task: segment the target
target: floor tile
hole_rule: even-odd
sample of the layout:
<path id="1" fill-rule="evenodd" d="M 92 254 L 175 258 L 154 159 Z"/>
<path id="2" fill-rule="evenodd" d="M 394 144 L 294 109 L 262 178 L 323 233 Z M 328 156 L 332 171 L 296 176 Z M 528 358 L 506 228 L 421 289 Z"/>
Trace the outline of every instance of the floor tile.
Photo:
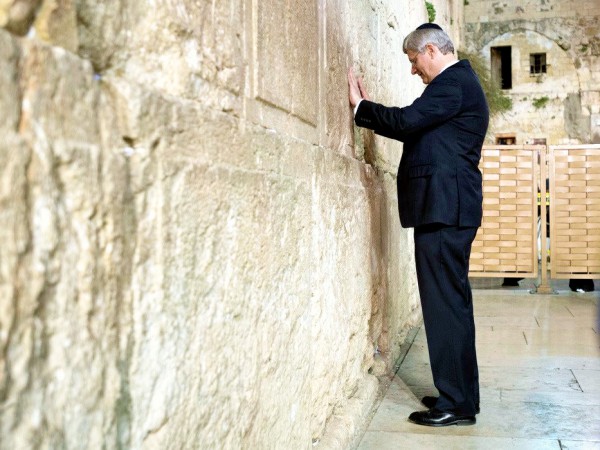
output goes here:
<path id="1" fill-rule="evenodd" d="M 541 328 L 523 331 L 526 341 L 528 345 L 548 345 L 552 346 L 566 344 L 572 344 L 589 347 L 596 348 L 600 345 L 597 334 L 593 330 L 591 326 L 589 327 L 581 326 L 583 327 L 577 327 L 561 328 L 560 332 L 552 328 Z"/>
<path id="2" fill-rule="evenodd" d="M 538 438 L 599 440 L 600 436 L 600 405 L 591 405 L 585 408 L 578 406 L 550 403 L 504 402 L 500 404 L 482 405 L 482 413 L 478 416 L 477 433 L 482 435 L 527 438 Z"/>
<path id="3" fill-rule="evenodd" d="M 575 441 L 561 440 L 560 442 L 562 450 L 600 450 L 600 442 L 580 441 Z"/>
<path id="4" fill-rule="evenodd" d="M 590 347 L 567 343 L 552 347 L 541 345 L 514 345 L 510 344 L 504 345 L 488 345 L 477 343 L 477 350 L 478 363 L 481 365 L 501 366 L 512 365 L 518 367 L 541 367 L 594 368 L 593 366 L 597 366 L 598 356 L 598 351 Z"/>
<path id="5" fill-rule="evenodd" d="M 429 435 L 405 433 L 381 432 L 367 432 L 358 449 L 363 450 L 391 450 L 420 448 L 425 449 L 464 450 L 488 450 L 492 449 L 499 450 L 505 449 L 516 450 L 561 450 L 558 440 L 544 439 L 526 439 L 471 436 L 445 436 L 438 433 L 433 433 Z"/>
<path id="6" fill-rule="evenodd" d="M 539 325 L 534 316 L 523 316 L 525 317 L 517 316 L 513 317 L 509 316 L 496 317 L 492 316 L 483 316 L 475 315 L 475 321 L 476 329 L 493 326 L 506 326 L 522 328 L 537 328 Z"/>
<path id="7" fill-rule="evenodd" d="M 496 344 L 501 343 L 506 344 L 523 345 L 527 344 L 525 332 L 526 328 L 512 327 L 510 328 L 506 328 L 489 330 L 485 329 L 484 330 L 476 329 L 476 339 L 477 343 Z"/>
<path id="8" fill-rule="evenodd" d="M 581 407 L 596 406 L 600 405 L 600 398 L 591 395 L 587 392 L 580 391 L 566 392 L 548 392 L 517 390 L 499 390 L 497 392 L 501 402 L 504 404 L 517 403 L 531 403 L 554 404 L 558 404 Z M 488 396 L 489 402 L 498 401 L 492 396 Z"/>
<path id="9" fill-rule="evenodd" d="M 588 393 L 597 394 L 593 397 L 596 397 L 599 404 L 600 404 L 600 370 L 573 369 L 573 373 L 582 391 Z"/>
<path id="10" fill-rule="evenodd" d="M 486 366 L 481 366 L 479 370 L 480 378 L 480 387 L 484 387 L 507 391 L 511 391 L 520 390 L 530 392 L 560 392 L 569 393 L 582 391 L 574 374 L 570 369 L 560 368 L 549 368 L 498 367 Z"/>

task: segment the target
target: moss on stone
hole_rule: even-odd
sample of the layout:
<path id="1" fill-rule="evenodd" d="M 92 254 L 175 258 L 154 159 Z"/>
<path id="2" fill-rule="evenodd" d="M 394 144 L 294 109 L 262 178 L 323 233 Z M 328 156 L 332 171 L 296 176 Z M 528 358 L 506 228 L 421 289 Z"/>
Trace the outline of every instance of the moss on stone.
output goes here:
<path id="1" fill-rule="evenodd" d="M 548 102 L 550 100 L 549 97 L 545 96 L 542 97 L 533 99 L 532 103 L 535 108 L 538 109 L 543 108 Z"/>

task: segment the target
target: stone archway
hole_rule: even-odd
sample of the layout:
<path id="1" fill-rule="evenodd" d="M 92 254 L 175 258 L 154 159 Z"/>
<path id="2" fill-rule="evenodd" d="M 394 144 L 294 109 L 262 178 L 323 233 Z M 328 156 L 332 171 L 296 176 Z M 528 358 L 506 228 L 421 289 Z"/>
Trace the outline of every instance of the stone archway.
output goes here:
<path id="1" fill-rule="evenodd" d="M 503 73 L 507 72 L 511 77 L 511 83 L 504 92 L 512 98 L 513 108 L 504 114 L 493 119 L 491 129 L 493 133 L 512 133 L 517 137 L 517 144 L 531 143 L 533 139 L 545 138 L 549 143 L 571 143 L 575 140 L 584 140 L 585 136 L 581 129 L 582 117 L 580 78 L 573 60 L 566 51 L 546 35 L 528 29 L 514 28 L 490 39 L 484 44 L 480 41 L 478 52 L 493 65 L 493 56 L 497 49 L 509 49 L 511 57 L 508 70 L 503 66 Z M 538 74 L 530 72 L 530 60 L 533 54 L 543 54 L 548 63 L 548 70 Z"/>
<path id="2" fill-rule="evenodd" d="M 477 51 L 482 47 L 487 44 L 498 36 L 511 32 L 525 31 L 529 31 L 537 33 L 556 43 L 561 48 L 568 53 L 575 59 L 578 57 L 576 50 L 576 44 L 582 40 L 581 35 L 582 19 L 566 18 L 554 18 L 550 19 L 542 19 L 537 21 L 519 20 L 509 20 L 493 22 L 477 23 L 470 23 L 466 24 L 465 43 L 469 51 Z"/>
<path id="3" fill-rule="evenodd" d="M 492 121 L 491 130 L 502 133 L 515 133 L 519 144 L 523 144 L 528 139 L 543 137 L 551 144 L 582 142 L 589 142 L 590 128 L 589 105 L 585 105 L 580 68 L 581 64 L 578 46 L 574 19 L 558 19 L 551 24 L 547 21 L 531 22 L 520 20 L 474 24 L 470 24 L 471 32 L 466 35 L 467 48 L 482 55 L 492 66 L 490 49 L 505 46 L 513 46 L 513 72 L 516 82 L 505 92 L 513 99 L 513 109 Z M 529 60 L 531 53 L 547 52 L 549 56 L 549 72 L 538 76 L 529 74 Z M 567 41 L 565 36 L 569 36 L 571 40 Z"/>

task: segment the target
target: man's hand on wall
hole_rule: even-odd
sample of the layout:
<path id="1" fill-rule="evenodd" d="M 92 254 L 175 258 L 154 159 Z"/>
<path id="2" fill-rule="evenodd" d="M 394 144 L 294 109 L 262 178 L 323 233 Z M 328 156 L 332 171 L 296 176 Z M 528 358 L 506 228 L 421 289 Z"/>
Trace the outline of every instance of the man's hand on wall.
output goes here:
<path id="1" fill-rule="evenodd" d="M 349 94 L 349 99 L 350 103 L 353 108 L 363 99 L 370 100 L 370 98 L 366 90 L 363 82 L 361 78 L 357 79 L 353 72 L 351 67 L 348 72 Z"/>

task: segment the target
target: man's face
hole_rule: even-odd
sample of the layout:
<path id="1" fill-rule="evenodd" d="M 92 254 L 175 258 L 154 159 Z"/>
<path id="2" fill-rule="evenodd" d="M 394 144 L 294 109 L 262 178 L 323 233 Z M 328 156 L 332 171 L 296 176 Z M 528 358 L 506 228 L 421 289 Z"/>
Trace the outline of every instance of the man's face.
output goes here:
<path id="1" fill-rule="evenodd" d="M 430 68 L 428 64 L 427 51 L 422 52 L 424 53 L 418 53 L 407 49 L 407 54 L 409 61 L 411 64 L 411 74 L 416 74 L 420 76 L 424 84 L 428 84 L 431 80 L 430 72 Z"/>

